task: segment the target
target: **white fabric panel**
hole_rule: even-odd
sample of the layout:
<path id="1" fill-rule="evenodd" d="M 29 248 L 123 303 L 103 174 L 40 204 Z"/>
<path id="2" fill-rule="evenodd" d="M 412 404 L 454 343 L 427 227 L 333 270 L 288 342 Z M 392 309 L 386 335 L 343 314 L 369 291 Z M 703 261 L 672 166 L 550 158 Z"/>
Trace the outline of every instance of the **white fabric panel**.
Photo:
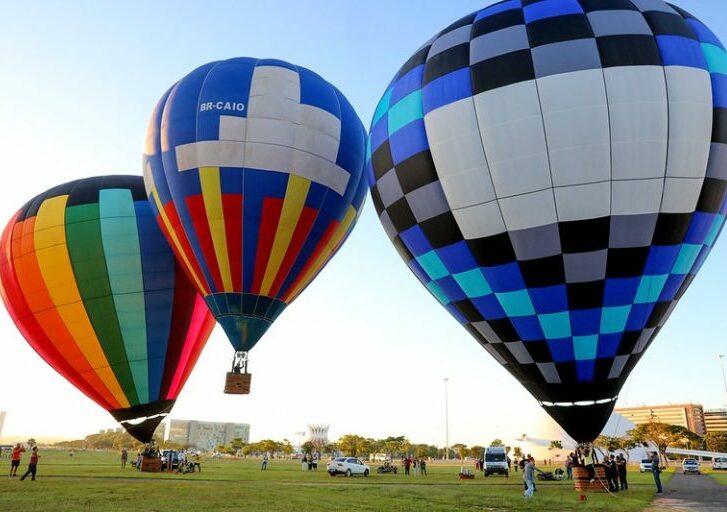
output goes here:
<path id="1" fill-rule="evenodd" d="M 669 143 L 666 175 L 673 177 L 701 177 L 705 176 L 711 143 L 713 112 L 711 81 L 710 76 L 706 71 L 687 67 L 670 66 L 663 68 L 666 74 L 669 104 Z"/>
<path id="2" fill-rule="evenodd" d="M 621 355 L 615 357 L 613 361 L 611 369 L 608 376 L 608 379 L 612 379 L 620 377 L 623 371 L 630 356 L 628 355 Z"/>
<path id="3" fill-rule="evenodd" d="M 269 118 L 258 118 L 252 117 L 247 120 L 246 137 L 246 142 L 260 142 L 289 147 L 294 147 L 296 132 L 298 125 L 288 120 L 275 119 Z"/>
<path id="4" fill-rule="evenodd" d="M 245 142 L 235 141 L 212 141 L 202 141 L 176 146 L 175 148 L 178 172 L 185 171 L 202 167 L 244 167 Z"/>
<path id="5" fill-rule="evenodd" d="M 295 133 L 294 147 L 301 150 L 321 157 L 331 162 L 336 163 L 340 141 L 315 129 L 302 124 L 297 126 Z"/>
<path id="6" fill-rule="evenodd" d="M 341 120 L 329 112 L 314 106 L 302 104 L 300 104 L 299 119 L 300 124 L 311 128 L 329 136 L 335 140 L 340 141 L 341 127 Z"/>
<path id="7" fill-rule="evenodd" d="M 669 118 L 665 80 L 663 68 L 655 66 L 629 66 L 604 69 L 610 115 L 612 154 L 612 175 L 614 180 L 625 179 L 663 177 L 666 167 L 667 139 L 669 131 Z"/>
<path id="8" fill-rule="evenodd" d="M 494 344 L 502 343 L 502 341 L 486 321 L 481 321 L 477 322 L 474 322 L 471 324 L 479 334 L 483 336 L 489 343 Z"/>
<path id="9" fill-rule="evenodd" d="M 536 191 L 552 186 L 541 111 L 535 81 L 529 81 L 489 91 L 473 96 L 484 148 L 496 193 L 499 198 Z"/>
<path id="10" fill-rule="evenodd" d="M 470 64 L 472 64 L 498 56 L 519 50 L 530 48 L 526 26 L 524 25 L 516 25 L 482 35 L 475 38 L 470 41 Z"/>
<path id="11" fill-rule="evenodd" d="M 597 182 L 610 179 L 611 173 L 610 137 L 607 102 L 602 69 L 595 69 L 555 75 L 537 80 L 545 128 L 546 139 L 550 155 L 551 174 L 554 186 L 572 185 Z"/>
<path id="12" fill-rule="evenodd" d="M 398 236 L 398 232 L 391 221 L 387 211 L 384 210 L 380 216 L 380 220 L 385 231 L 389 238 L 393 240 Z"/>
<path id="13" fill-rule="evenodd" d="M 251 83 L 250 98 L 262 96 L 274 96 L 286 98 L 292 100 L 297 103 L 300 103 L 300 79 L 297 72 L 289 69 L 277 66 L 259 66 L 254 69 Z"/>
<path id="14" fill-rule="evenodd" d="M 497 201 L 490 202 L 461 209 L 452 210 L 452 213 L 463 235 L 464 239 L 474 239 L 499 234 L 505 232 L 506 228 Z"/>
<path id="15" fill-rule="evenodd" d="M 438 38 L 432 43 L 428 56 L 428 59 L 448 49 L 463 43 L 469 42 L 472 25 L 467 25 L 458 28 L 447 33 Z"/>
<path id="16" fill-rule="evenodd" d="M 483 346 L 484 348 L 496 361 L 502 365 L 508 365 L 507 360 L 506 360 L 498 353 L 496 349 L 489 344 L 484 344 Z"/>
<path id="17" fill-rule="evenodd" d="M 461 208 L 491 201 L 496 198 L 483 148 L 474 108 L 471 98 L 466 98 L 435 110 L 427 114 L 424 119 L 431 155 L 448 202 L 452 209 Z"/>
<path id="18" fill-rule="evenodd" d="M 557 222 L 556 212 L 552 189 L 546 189 L 541 191 L 505 198 L 499 199 L 500 208 L 502 212 L 503 218 L 508 231 L 526 229 L 553 224 Z"/>
<path id="19" fill-rule="evenodd" d="M 505 346 L 520 364 L 530 364 L 534 363 L 534 361 L 521 340 L 516 342 L 508 342 L 504 343 Z"/>
<path id="20" fill-rule="evenodd" d="M 612 198 L 611 201 L 611 215 L 630 215 L 659 213 L 664 185 L 664 179 L 660 178 L 654 178 L 642 180 L 613 181 L 611 189 Z"/>
<path id="21" fill-rule="evenodd" d="M 561 382 L 555 363 L 537 363 L 537 366 L 541 374 L 547 383 L 552 384 L 560 384 Z"/>
<path id="22" fill-rule="evenodd" d="M 703 184 L 703 178 L 673 178 L 667 177 L 665 180 L 661 211 L 667 213 L 690 213 L 695 211 Z"/>
<path id="23" fill-rule="evenodd" d="M 610 182 L 599 183 L 555 188 L 556 207 L 559 221 L 571 221 L 595 218 L 610 215 L 610 206 L 611 186 Z"/>
<path id="24" fill-rule="evenodd" d="M 243 117 L 221 115 L 219 118 L 219 140 L 246 141 L 246 127 L 247 119 Z"/>
<path id="25" fill-rule="evenodd" d="M 145 188 L 147 195 L 150 195 L 151 191 L 155 188 L 154 183 L 152 171 L 150 162 L 147 160 L 144 165 L 143 172 L 143 176 Z"/>
<path id="26" fill-rule="evenodd" d="M 387 209 L 392 204 L 403 197 L 404 195 L 397 175 L 395 169 L 391 169 L 380 178 L 376 183 L 377 188 L 382 202 Z"/>
<path id="27" fill-rule="evenodd" d="M 613 36 L 619 36 L 630 34 L 652 35 L 653 33 L 643 15 L 639 11 L 623 10 L 604 10 L 602 11 L 594 11 L 587 14 L 589 21 L 596 37 Z"/>

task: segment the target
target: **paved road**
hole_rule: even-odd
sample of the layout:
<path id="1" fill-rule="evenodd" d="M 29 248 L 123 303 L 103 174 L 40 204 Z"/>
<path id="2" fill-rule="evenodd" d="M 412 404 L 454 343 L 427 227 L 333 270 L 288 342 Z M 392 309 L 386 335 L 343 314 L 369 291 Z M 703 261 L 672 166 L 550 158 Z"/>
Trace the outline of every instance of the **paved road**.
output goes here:
<path id="1" fill-rule="evenodd" d="M 656 498 L 646 512 L 691 511 L 689 512 L 724 512 L 727 508 L 727 487 L 722 486 L 706 475 L 685 475 L 681 473 L 675 473 L 670 481 L 664 488 L 664 494 Z"/>

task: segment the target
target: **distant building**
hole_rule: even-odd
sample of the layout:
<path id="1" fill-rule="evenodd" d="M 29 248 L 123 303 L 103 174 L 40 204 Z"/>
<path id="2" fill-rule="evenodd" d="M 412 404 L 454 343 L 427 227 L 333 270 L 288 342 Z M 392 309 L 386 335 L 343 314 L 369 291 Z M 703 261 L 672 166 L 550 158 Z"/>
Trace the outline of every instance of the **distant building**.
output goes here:
<path id="1" fill-rule="evenodd" d="M 217 446 L 229 444 L 234 438 L 240 438 L 244 444 L 249 442 L 249 438 L 250 424 L 210 422 L 205 422 L 193 420 L 179 420 L 171 419 L 169 422 L 169 432 L 168 441 L 185 445 L 189 445 L 201 450 L 206 450 L 213 451 Z"/>
<path id="2" fill-rule="evenodd" d="M 704 435 L 706 431 L 704 413 L 702 405 L 698 404 L 677 404 L 673 405 L 659 405 L 617 408 L 613 410 L 636 425 L 647 423 L 651 421 L 674 425 L 682 426 L 699 435 Z"/>
<path id="3" fill-rule="evenodd" d="M 308 441 L 312 442 L 316 447 L 322 447 L 329 444 L 328 433 L 330 425 L 326 424 L 308 424 Z"/>
<path id="4" fill-rule="evenodd" d="M 707 433 L 714 432 L 727 432 L 727 409 L 717 409 L 713 410 L 708 410 L 704 411 L 704 421 Z"/>
<path id="5" fill-rule="evenodd" d="M 0 411 L 0 439 L 2 436 L 2 434 L 4 423 L 6 416 L 6 411 Z"/>

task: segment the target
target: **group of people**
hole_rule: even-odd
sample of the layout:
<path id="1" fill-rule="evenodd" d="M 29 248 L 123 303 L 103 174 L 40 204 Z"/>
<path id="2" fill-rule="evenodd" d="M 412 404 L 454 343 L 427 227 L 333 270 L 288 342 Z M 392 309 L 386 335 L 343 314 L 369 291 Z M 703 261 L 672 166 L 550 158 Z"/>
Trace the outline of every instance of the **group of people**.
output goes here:
<path id="1" fill-rule="evenodd" d="M 314 454 L 309 454 L 305 453 L 303 457 L 301 464 L 303 470 L 310 470 L 317 471 L 317 468 L 319 459 L 318 455 Z"/>
<path id="2" fill-rule="evenodd" d="M 403 467 L 404 465 L 405 475 L 411 475 L 411 468 L 413 467 L 415 475 L 427 476 L 426 461 L 423 459 L 413 459 L 409 456 L 406 456 L 402 461 Z"/>
<path id="3" fill-rule="evenodd" d="M 17 477 L 17 471 L 21 464 L 22 454 L 27 450 L 18 442 L 11 452 L 10 459 L 11 464 L 9 477 Z M 27 471 L 19 478 L 24 481 L 26 477 L 31 476 L 31 480 L 35 481 L 37 472 L 37 465 L 40 457 L 37 446 L 33 446 L 31 450 Z"/>

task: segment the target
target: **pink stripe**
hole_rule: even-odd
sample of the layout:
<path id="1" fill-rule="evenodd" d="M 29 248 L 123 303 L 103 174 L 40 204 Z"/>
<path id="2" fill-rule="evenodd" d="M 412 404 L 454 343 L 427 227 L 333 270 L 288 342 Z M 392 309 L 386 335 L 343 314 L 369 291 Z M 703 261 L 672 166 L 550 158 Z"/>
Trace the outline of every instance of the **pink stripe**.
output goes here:
<path id="1" fill-rule="evenodd" d="M 174 377 L 168 393 L 165 399 L 176 399 L 188 376 L 191 371 L 191 367 L 196 361 L 190 360 L 195 352 L 196 345 L 199 343 L 199 336 L 208 317 L 209 311 L 201 295 L 196 294 L 195 304 L 186 337 Z"/>

